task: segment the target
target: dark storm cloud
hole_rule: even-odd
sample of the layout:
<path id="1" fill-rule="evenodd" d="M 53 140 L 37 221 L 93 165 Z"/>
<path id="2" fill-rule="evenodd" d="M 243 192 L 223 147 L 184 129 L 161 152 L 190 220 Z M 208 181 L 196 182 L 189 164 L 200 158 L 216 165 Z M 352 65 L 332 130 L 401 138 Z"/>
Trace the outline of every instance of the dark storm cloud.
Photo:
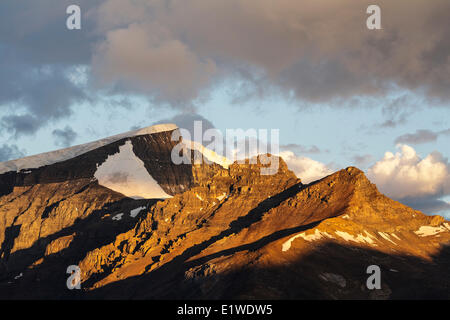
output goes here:
<path id="1" fill-rule="evenodd" d="M 11 160 L 23 157 L 25 156 L 25 152 L 23 150 L 19 150 L 19 149 L 16 145 L 12 145 L 4 144 L 0 146 L 0 162 Z"/>
<path id="2" fill-rule="evenodd" d="M 43 67 L 19 64 L 10 65 L 7 60 L 0 64 L 3 72 L 0 75 L 0 82 L 3 87 L 0 91 L 0 113 L 4 114 L 1 118 L 1 127 L 16 137 L 25 134 L 33 134 L 42 126 L 46 125 L 51 120 L 64 118 L 72 113 L 71 107 L 72 103 L 82 100 L 86 98 L 85 94 L 83 90 L 70 81 L 65 74 L 64 70 L 58 67 L 47 66 Z M 18 105 L 19 114 L 15 111 L 11 111 L 11 105 Z"/>
<path id="3" fill-rule="evenodd" d="M 0 125 L 1 123 L 1 128 L 5 129 L 8 132 L 12 133 L 16 138 L 23 134 L 33 134 L 38 130 L 41 125 L 41 121 L 34 116 L 26 115 L 9 115 L 1 118 Z"/>
<path id="4" fill-rule="evenodd" d="M 1 129 L 5 130 L 15 137 L 26 134 L 34 134 L 39 128 L 48 124 L 50 120 L 61 119 L 71 114 L 71 105 L 86 98 L 85 94 L 82 89 L 70 80 L 67 73 L 76 65 L 89 64 L 92 48 L 93 38 L 91 32 L 72 32 L 67 29 L 65 23 L 67 17 L 65 8 L 74 1 L 63 0 L 55 2 L 48 0 L 33 1 L 29 0 L 19 1 L 4 0 L 0 4 L 0 101 Z M 89 9 L 101 1 L 91 1 L 83 0 L 78 2 L 88 13 Z M 86 28 L 91 24 L 87 19 Z"/>
<path id="5" fill-rule="evenodd" d="M 77 134 L 71 127 L 67 126 L 63 129 L 56 129 L 52 131 L 52 134 L 55 139 L 55 145 L 63 147 L 67 147 L 71 146 L 74 141 L 77 137 Z"/>
<path id="6" fill-rule="evenodd" d="M 280 92 L 301 100 L 314 101 L 327 101 L 355 96 L 379 96 L 397 88 L 422 91 L 429 98 L 449 99 L 450 75 L 448 61 L 450 50 L 450 40 L 447 35 L 450 25 L 445 13 L 450 11 L 450 2 L 439 0 L 432 3 L 417 0 L 375 1 L 381 7 L 383 30 L 371 31 L 366 28 L 366 9 L 373 1 L 350 0 L 344 1 L 323 0 L 287 1 L 252 0 L 182 1 L 130 1 L 106 0 L 96 12 L 99 24 L 107 36 L 99 46 L 93 61 L 93 66 L 97 76 L 106 83 L 118 84 L 131 90 L 143 91 L 167 101 L 195 100 L 204 94 L 204 90 L 224 79 L 237 79 L 245 83 L 238 95 L 249 96 Z"/>
<path id="7" fill-rule="evenodd" d="M 100 38 L 92 32 L 96 21 L 89 19 L 91 10 L 100 4 L 104 0 L 60 0 L 56 1 L 50 0 L 23 0 L 19 1 L 13 0 L 2 0 L 0 4 L 0 44 L 15 49 L 15 54 L 22 60 L 33 65 L 47 65 L 58 64 L 62 65 L 85 64 L 89 63 L 92 51 L 92 43 Z M 66 28 L 66 8 L 74 3 L 82 7 L 82 30 L 71 31 Z"/>

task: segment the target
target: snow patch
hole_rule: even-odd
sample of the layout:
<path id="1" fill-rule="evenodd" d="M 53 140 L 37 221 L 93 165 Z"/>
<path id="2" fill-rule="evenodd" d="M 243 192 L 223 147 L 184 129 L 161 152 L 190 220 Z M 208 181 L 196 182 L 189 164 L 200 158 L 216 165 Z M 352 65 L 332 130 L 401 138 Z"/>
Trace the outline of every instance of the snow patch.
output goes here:
<path id="1" fill-rule="evenodd" d="M 121 220 L 124 214 L 125 213 L 119 213 L 112 217 L 112 220 L 116 220 L 117 221 Z"/>
<path id="2" fill-rule="evenodd" d="M 228 194 L 224 193 L 223 194 L 217 197 L 215 198 L 220 201 L 224 199 L 227 195 Z"/>
<path id="3" fill-rule="evenodd" d="M 317 229 L 314 230 L 316 231 L 312 234 L 306 235 L 305 231 L 292 237 L 282 244 L 282 251 L 284 252 L 289 250 L 293 241 L 298 238 L 300 238 L 300 237 L 309 242 L 319 240 L 325 236 L 325 237 L 329 238 L 333 238 L 332 236 L 325 232 L 323 232 Z"/>
<path id="4" fill-rule="evenodd" d="M 391 236 L 397 239 L 397 240 L 401 240 L 398 236 L 393 233 L 391 233 Z"/>
<path id="5" fill-rule="evenodd" d="M 227 169 L 233 162 L 227 158 L 218 154 L 215 152 L 205 147 L 200 143 L 195 141 L 187 140 L 183 139 L 182 142 L 185 146 L 187 148 L 191 150 L 200 152 L 208 161 L 218 164 L 224 168 Z"/>
<path id="6" fill-rule="evenodd" d="M 201 201 L 203 201 L 203 198 L 199 195 L 196 193 L 196 197 Z"/>
<path id="7" fill-rule="evenodd" d="M 378 235 L 379 233 L 381 237 L 390 242 L 394 244 L 394 245 L 398 245 L 393 241 L 392 241 L 389 235 L 389 234 L 382 232 L 378 232 Z"/>
<path id="8" fill-rule="evenodd" d="M 171 196 L 167 194 L 148 172 L 145 167 L 143 161 L 136 156 L 133 151 L 133 145 L 129 139 L 125 144 L 119 147 L 119 152 L 108 157 L 105 162 L 100 165 L 94 175 L 100 185 L 123 194 L 128 197 L 135 199 L 153 199 L 151 198 L 161 199 L 170 198 Z"/>
<path id="9" fill-rule="evenodd" d="M 449 231 L 446 229 L 449 229 L 450 230 L 447 223 L 447 225 L 440 226 L 438 227 L 426 226 L 422 226 L 418 229 L 420 230 L 415 231 L 416 234 L 422 237 L 435 235 L 439 233 Z"/>
<path id="10" fill-rule="evenodd" d="M 130 211 L 130 215 L 133 219 L 134 218 L 143 210 L 146 209 L 146 206 L 141 206 L 143 207 L 139 207 Z"/>
<path id="11" fill-rule="evenodd" d="M 21 273 L 13 278 L 16 280 L 20 278 L 23 277 L 23 273 Z"/>
<path id="12" fill-rule="evenodd" d="M 361 235 L 363 234 L 358 234 L 356 239 L 359 240 L 363 241 L 370 244 L 374 244 L 373 238 L 374 238 L 371 234 L 366 231 L 363 232 L 367 235 L 365 236 Z"/>
<path id="13" fill-rule="evenodd" d="M 374 238 L 371 234 L 366 231 L 363 232 L 367 235 L 364 235 L 361 233 L 355 236 L 343 231 L 336 231 L 336 234 L 342 238 L 346 241 L 350 241 L 358 243 L 363 243 L 374 244 L 373 238 Z"/>
<path id="14" fill-rule="evenodd" d="M 125 138 L 174 130 L 178 128 L 175 124 L 160 124 L 128 132 L 113 136 L 89 143 L 75 146 L 68 148 L 26 157 L 20 159 L 3 162 L 0 162 L 0 174 L 11 171 L 15 171 L 19 172 L 20 170 L 38 168 L 47 165 L 49 165 L 67 160 L 117 141 Z"/>

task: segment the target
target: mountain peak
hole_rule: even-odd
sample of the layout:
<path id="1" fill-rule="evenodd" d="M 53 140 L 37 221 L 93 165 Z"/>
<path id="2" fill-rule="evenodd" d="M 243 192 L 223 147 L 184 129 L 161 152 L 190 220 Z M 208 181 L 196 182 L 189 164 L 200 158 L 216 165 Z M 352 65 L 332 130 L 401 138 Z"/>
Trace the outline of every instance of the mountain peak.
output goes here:
<path id="1" fill-rule="evenodd" d="M 360 278 L 368 263 L 399 271 L 404 278 L 416 270 L 429 270 L 418 275 L 422 282 L 409 281 L 383 275 L 386 297 L 395 292 L 400 297 L 409 297 L 410 292 L 402 291 L 406 283 L 430 290 L 430 278 L 438 288 L 448 289 L 448 265 L 425 262 L 439 255 L 441 246 L 450 243 L 450 225 L 443 218 L 426 216 L 381 194 L 360 169 L 352 167 L 340 170 L 322 179 L 305 185 L 290 171 L 282 158 L 268 154 L 232 163 L 201 146 L 184 141 L 193 156 L 198 152 L 213 162 L 174 164 L 171 157 L 173 148 L 180 143 L 171 139 L 175 125 L 157 125 L 104 139 L 99 143 L 60 154 L 57 162 L 54 156 L 42 156 L 27 162 L 37 167 L 0 173 L 0 212 L 6 219 L 0 219 L 0 298 L 78 298 L 223 298 L 227 297 L 280 298 L 316 297 L 321 298 L 371 297 Z M 77 295 L 65 288 L 67 262 L 80 266 L 83 290 Z M 263 174 L 262 169 L 273 169 L 272 174 Z"/>
<path id="2" fill-rule="evenodd" d="M 88 143 L 48 152 L 8 161 L 4 162 L 0 162 L 0 174 L 11 171 L 19 171 L 29 169 L 33 169 L 71 159 L 88 152 L 123 139 L 142 135 L 146 135 L 169 131 L 172 131 L 178 128 L 175 124 L 159 124 L 115 135 Z"/>
<path id="3" fill-rule="evenodd" d="M 350 166 L 344 169 L 344 170 L 348 172 L 349 174 L 354 175 L 364 174 L 364 172 L 358 168 L 353 166 Z"/>

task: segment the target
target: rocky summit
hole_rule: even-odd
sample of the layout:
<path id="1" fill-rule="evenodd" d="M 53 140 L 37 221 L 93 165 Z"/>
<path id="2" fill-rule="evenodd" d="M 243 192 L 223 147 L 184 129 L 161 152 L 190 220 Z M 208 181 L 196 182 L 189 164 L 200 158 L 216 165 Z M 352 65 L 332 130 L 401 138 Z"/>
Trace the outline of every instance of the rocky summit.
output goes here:
<path id="1" fill-rule="evenodd" d="M 379 192 L 359 169 L 350 167 L 308 184 L 303 184 L 280 158 L 278 171 L 271 175 L 260 175 L 265 161 L 224 163 L 213 157 L 208 162 L 176 165 L 171 160 L 172 149 L 181 141 L 171 141 L 174 125 L 159 125 L 100 140 L 96 142 L 0 164 L 0 299 L 390 299 L 450 299 L 450 223 L 439 216 L 428 216 L 390 199 Z M 69 266 L 75 266 L 79 269 L 80 289 L 68 289 Z M 203 150 L 192 148 L 190 157 Z"/>

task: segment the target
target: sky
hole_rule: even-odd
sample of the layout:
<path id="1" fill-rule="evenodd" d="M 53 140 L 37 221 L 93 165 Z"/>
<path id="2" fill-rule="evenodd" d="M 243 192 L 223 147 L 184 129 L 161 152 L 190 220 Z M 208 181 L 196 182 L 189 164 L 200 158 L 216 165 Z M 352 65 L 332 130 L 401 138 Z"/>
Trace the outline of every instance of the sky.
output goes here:
<path id="1" fill-rule="evenodd" d="M 188 128 L 194 120 L 202 120 L 205 128 L 230 129 L 280 129 L 280 153 L 294 172 L 306 183 L 348 166 L 355 166 L 363 170 L 383 193 L 428 214 L 440 214 L 450 218 L 450 122 L 450 21 L 447 15 L 450 10 L 449 0 L 422 1 L 416 0 L 378 1 L 350 0 L 337 1 L 329 0 L 276 1 L 262 0 L 61 0 L 57 2 L 49 0 L 2 0 L 0 4 L 0 162 L 96 140 L 104 137 L 161 122 L 173 122 Z M 381 8 L 381 30 L 369 30 L 366 25 L 367 8 L 372 3 Z M 66 25 L 68 6 L 74 4 L 81 8 L 81 30 L 69 30 Z"/>

